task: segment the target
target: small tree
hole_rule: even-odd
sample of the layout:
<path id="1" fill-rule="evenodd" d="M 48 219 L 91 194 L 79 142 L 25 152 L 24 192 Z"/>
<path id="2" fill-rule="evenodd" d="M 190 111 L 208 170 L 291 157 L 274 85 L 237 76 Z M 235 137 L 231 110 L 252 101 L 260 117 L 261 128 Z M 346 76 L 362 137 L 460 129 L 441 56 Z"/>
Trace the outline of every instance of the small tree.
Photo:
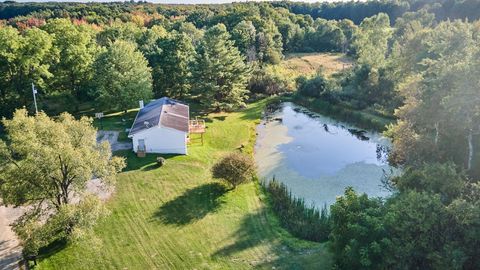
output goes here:
<path id="1" fill-rule="evenodd" d="M 213 177 L 218 179 L 222 179 L 231 184 L 234 189 L 239 185 L 253 178 L 255 174 L 255 164 L 253 160 L 250 156 L 244 154 L 238 153 L 231 153 L 223 158 L 212 167 L 212 171 Z"/>

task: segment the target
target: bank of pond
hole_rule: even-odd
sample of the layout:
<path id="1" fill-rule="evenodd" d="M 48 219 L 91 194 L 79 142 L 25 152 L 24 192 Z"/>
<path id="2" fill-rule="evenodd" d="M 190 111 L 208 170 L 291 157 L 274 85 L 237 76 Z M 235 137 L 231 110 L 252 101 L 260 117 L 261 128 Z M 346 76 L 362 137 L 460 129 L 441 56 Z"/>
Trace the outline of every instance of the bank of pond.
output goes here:
<path id="1" fill-rule="evenodd" d="M 304 239 L 316 241 L 326 241 L 330 229 L 328 210 L 338 196 L 343 195 L 346 188 L 351 186 L 357 193 L 364 193 L 371 197 L 387 197 L 392 193 L 386 181 L 392 174 L 397 174 L 398 170 L 388 165 L 387 159 L 390 146 L 390 141 L 379 133 L 363 130 L 345 122 L 340 122 L 290 102 L 271 103 L 265 110 L 262 121 L 257 128 L 258 135 L 255 147 L 255 159 L 257 163 L 259 176 L 262 181 L 264 189 L 270 194 L 271 204 L 274 210 L 279 216 L 282 224 L 293 234 Z"/>

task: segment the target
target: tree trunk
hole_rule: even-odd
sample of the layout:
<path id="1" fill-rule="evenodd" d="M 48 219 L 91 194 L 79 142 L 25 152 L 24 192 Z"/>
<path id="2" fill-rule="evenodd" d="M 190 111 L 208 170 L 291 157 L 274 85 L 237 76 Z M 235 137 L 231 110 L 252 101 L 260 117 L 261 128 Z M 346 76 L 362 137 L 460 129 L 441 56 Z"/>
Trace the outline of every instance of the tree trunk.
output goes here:
<path id="1" fill-rule="evenodd" d="M 468 143 L 468 153 L 467 166 L 467 170 L 470 170 L 472 165 L 473 153 L 474 153 L 473 144 L 473 137 L 472 130 L 469 130 L 469 133 L 467 137 Z"/>

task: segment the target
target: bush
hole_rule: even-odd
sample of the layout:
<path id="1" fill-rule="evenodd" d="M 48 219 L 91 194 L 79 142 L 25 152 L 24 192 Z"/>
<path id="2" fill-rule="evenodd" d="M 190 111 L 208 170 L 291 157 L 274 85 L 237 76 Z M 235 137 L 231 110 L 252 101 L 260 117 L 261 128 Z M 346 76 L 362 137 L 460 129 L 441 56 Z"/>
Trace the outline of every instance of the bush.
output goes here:
<path id="1" fill-rule="evenodd" d="M 273 95 L 283 93 L 289 91 L 289 87 L 287 82 L 279 77 L 278 75 L 272 74 L 263 69 L 260 69 L 255 71 L 251 78 L 249 82 L 248 88 L 252 94 L 258 94 Z"/>
<path id="2" fill-rule="evenodd" d="M 162 167 L 165 163 L 166 162 L 165 158 L 161 157 L 157 157 L 156 160 L 158 167 Z"/>
<path id="3" fill-rule="evenodd" d="M 235 152 L 228 155 L 223 158 L 212 167 L 212 171 L 213 177 L 218 179 L 222 179 L 231 184 L 234 189 L 238 185 L 243 183 L 253 178 L 255 174 L 255 164 L 253 160 L 250 156 L 243 154 Z"/>
<path id="4" fill-rule="evenodd" d="M 319 242 L 327 241 L 331 230 L 331 223 L 329 215 L 325 206 L 320 210 L 314 206 L 307 206 L 303 199 L 292 196 L 286 185 L 273 179 L 272 181 L 264 182 L 261 184 L 269 194 L 271 199 L 272 207 L 274 211 L 280 219 L 281 226 L 288 230 L 293 235 L 302 239 Z"/>
<path id="5" fill-rule="evenodd" d="M 308 79 L 304 77 L 300 77 L 297 79 L 298 91 L 301 95 L 309 97 L 320 97 L 325 93 L 327 93 L 330 89 L 331 91 L 332 86 L 329 80 L 322 75 L 320 74 L 311 79 Z"/>

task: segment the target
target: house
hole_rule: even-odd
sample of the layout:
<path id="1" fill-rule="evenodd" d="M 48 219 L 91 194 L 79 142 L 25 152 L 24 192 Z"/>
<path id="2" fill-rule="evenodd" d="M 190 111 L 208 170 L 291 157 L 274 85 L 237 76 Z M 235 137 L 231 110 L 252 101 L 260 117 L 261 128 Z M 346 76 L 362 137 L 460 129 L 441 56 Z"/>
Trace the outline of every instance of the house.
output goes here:
<path id="1" fill-rule="evenodd" d="M 142 157 L 145 153 L 160 153 L 187 154 L 187 146 L 189 131 L 189 106 L 178 101 L 165 97 L 153 101 L 143 107 L 140 101 L 140 109 L 129 132 L 128 137 L 132 139 L 133 145 L 133 151 Z"/>

